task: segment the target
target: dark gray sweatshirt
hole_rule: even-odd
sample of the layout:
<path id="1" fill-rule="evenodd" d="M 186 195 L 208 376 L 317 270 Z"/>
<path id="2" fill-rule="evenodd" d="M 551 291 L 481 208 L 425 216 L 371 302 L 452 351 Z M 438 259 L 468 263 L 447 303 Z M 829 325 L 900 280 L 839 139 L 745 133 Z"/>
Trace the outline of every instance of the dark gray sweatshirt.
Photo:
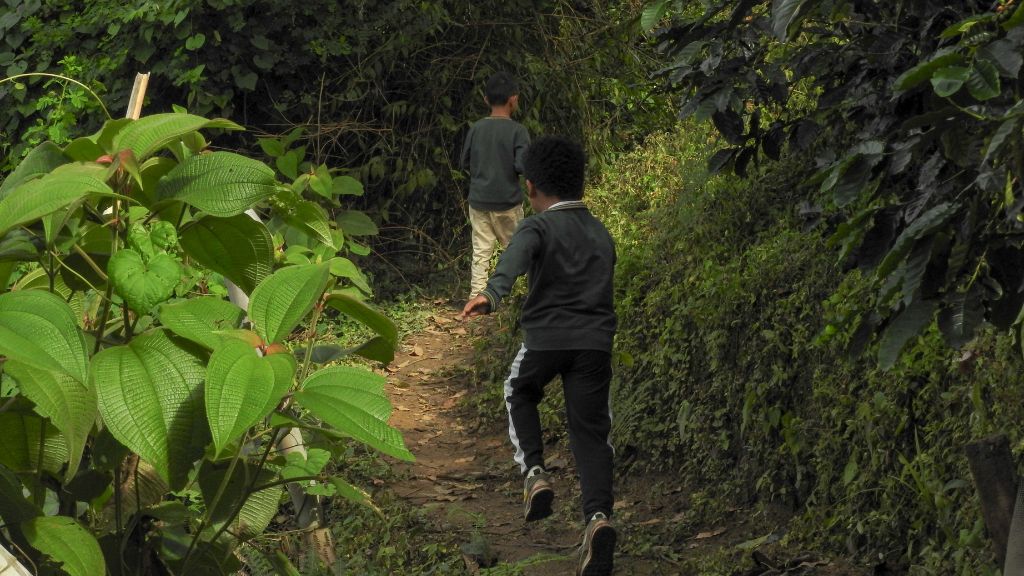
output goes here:
<path id="1" fill-rule="evenodd" d="M 525 218 L 519 225 L 482 294 L 490 301 L 492 312 L 510 291 L 517 277 L 526 273 L 528 278 L 528 293 L 522 310 L 521 325 L 525 331 L 525 348 L 535 350 L 594 350 L 611 351 L 616 325 L 613 297 L 613 274 L 616 257 L 613 240 L 602 223 L 580 201 L 567 201 L 554 205 L 542 213 Z"/>
<path id="2" fill-rule="evenodd" d="M 461 156 L 461 166 L 470 171 L 469 203 L 474 209 L 488 211 L 502 211 L 511 209 L 522 204 L 523 196 L 518 177 L 523 171 L 523 158 L 530 141 L 526 128 L 517 122 L 508 118 L 488 117 L 475 122 L 468 132 Z"/>

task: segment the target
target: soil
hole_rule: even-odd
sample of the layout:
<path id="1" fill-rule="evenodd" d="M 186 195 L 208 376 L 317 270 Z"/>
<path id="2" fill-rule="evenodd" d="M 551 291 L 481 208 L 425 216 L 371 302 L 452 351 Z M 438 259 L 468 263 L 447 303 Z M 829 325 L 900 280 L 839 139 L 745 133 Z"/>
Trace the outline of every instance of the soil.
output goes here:
<path id="1" fill-rule="evenodd" d="M 580 542 L 583 525 L 579 504 L 579 488 L 567 444 L 558 441 L 546 446 L 546 460 L 556 483 L 555 513 L 549 518 L 527 525 L 522 516 L 522 481 L 502 418 L 480 418 L 466 404 L 478 392 L 470 376 L 475 343 L 497 327 L 492 317 L 476 318 L 460 323 L 453 309 L 438 302 L 425 330 L 407 337 L 389 368 L 388 390 L 395 408 L 391 423 L 403 432 L 407 446 L 416 455 L 416 462 L 396 464 L 398 475 L 389 488 L 408 503 L 426 508 L 432 529 L 440 538 L 459 541 L 469 574 L 499 563 L 514 564 L 527 576 L 574 575 L 576 549 Z M 870 571 L 851 567 L 840 561 L 810 554 L 794 556 L 774 562 L 762 551 L 772 547 L 748 546 L 752 541 L 776 541 L 788 515 L 785 511 L 775 515 L 733 510 L 710 525 L 682 531 L 672 528 L 686 520 L 688 491 L 670 478 L 644 476 L 639 478 L 617 478 L 614 522 L 620 534 L 615 573 L 621 575 L 663 575 L 696 574 L 694 560 L 719 553 L 724 546 L 735 552 L 736 567 L 719 567 L 737 575 L 752 576 L 763 574 L 864 575 Z M 493 410 L 505 410 L 497 401 Z"/>

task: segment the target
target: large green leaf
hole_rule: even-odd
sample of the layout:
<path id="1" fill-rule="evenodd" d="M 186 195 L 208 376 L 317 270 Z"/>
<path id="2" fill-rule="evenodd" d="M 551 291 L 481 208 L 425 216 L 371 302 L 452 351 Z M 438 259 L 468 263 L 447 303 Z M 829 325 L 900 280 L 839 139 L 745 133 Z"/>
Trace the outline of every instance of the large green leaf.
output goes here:
<path id="1" fill-rule="evenodd" d="M 204 461 L 198 475 L 199 487 L 207 506 L 214 504 L 213 509 L 209 511 L 213 529 L 221 526 L 244 499 L 239 513 L 231 522 L 232 532 L 245 540 L 262 534 L 278 511 L 283 486 L 277 486 L 250 493 L 249 490 L 274 481 L 277 477 L 275 473 L 264 468 L 257 473 L 256 467 L 244 462 L 237 463 L 219 499 L 216 499 L 217 493 L 227 474 L 229 463 Z"/>
<path id="2" fill-rule="evenodd" d="M 351 484 L 339 477 L 334 477 L 329 480 L 336 490 L 336 493 L 352 502 L 366 507 L 372 510 L 379 516 L 383 516 L 383 512 L 373 503 L 369 494 L 365 491 Z"/>
<path id="3" fill-rule="evenodd" d="M 778 39 L 784 41 L 788 40 L 794 23 L 797 21 L 802 8 L 807 0 L 773 0 L 772 5 L 772 29 Z"/>
<path id="4" fill-rule="evenodd" d="M 362 368 L 341 366 L 324 368 L 307 378 L 293 397 L 300 405 L 335 429 L 384 453 L 403 460 L 411 461 L 415 458 L 406 448 L 400 432 L 386 423 L 393 409 L 383 389 L 384 381 L 383 377 Z"/>
<path id="5" fill-rule="evenodd" d="M 340 213 L 336 218 L 336 222 L 346 236 L 359 236 L 376 235 L 380 232 L 377 226 L 364 212 L 356 210 L 347 210 Z"/>
<path id="6" fill-rule="evenodd" d="M 3 447 L 0 451 L 0 463 L 16 472 L 25 473 L 34 473 L 41 469 L 56 475 L 69 459 L 66 441 L 56 428 L 46 420 L 24 407 L 0 413 L 0 436 L 3 440 Z M 42 442 L 42 451 L 40 464 L 40 446 Z"/>
<path id="7" fill-rule="evenodd" d="M 30 545 L 62 565 L 61 569 L 71 576 L 98 576 L 106 573 L 106 564 L 98 542 L 91 533 L 76 522 L 73 518 L 62 516 L 40 516 L 21 522 L 22 531 Z"/>
<path id="8" fill-rule="evenodd" d="M 389 342 L 393 348 L 397 346 L 398 340 L 398 330 L 396 325 L 381 312 L 362 301 L 342 293 L 331 293 L 326 300 L 327 305 L 352 318 L 370 328 Z"/>
<path id="9" fill-rule="evenodd" d="M 963 66 L 949 66 L 936 70 L 931 79 L 931 83 L 936 94 L 941 97 L 948 97 L 958 92 L 967 80 L 971 73 L 971 69 Z"/>
<path id="10" fill-rule="evenodd" d="M 184 202 L 214 216 L 226 217 L 240 214 L 274 193 L 277 189 L 274 171 L 261 162 L 233 153 L 224 151 L 193 156 L 176 167 L 160 180 L 157 191 L 158 198 L 162 201 L 179 201 Z"/>
<path id="11" fill-rule="evenodd" d="M 287 190 L 282 190 L 273 197 L 273 205 L 275 214 L 290 225 L 299 229 L 318 239 L 329 246 L 333 246 L 334 241 L 332 237 L 327 215 L 322 207 L 315 203 L 301 198 L 298 194 Z"/>
<path id="12" fill-rule="evenodd" d="M 130 148 L 140 162 L 169 144 L 177 142 L 190 133 L 205 128 L 216 128 L 232 130 L 244 130 L 239 125 L 224 119 L 211 120 L 194 115 L 173 113 L 166 113 L 147 116 L 134 121 L 120 129 L 113 138 L 111 153 Z"/>
<path id="13" fill-rule="evenodd" d="M 21 393 L 35 404 L 37 413 L 49 419 L 58 430 L 63 434 L 68 446 L 69 464 L 65 474 L 65 481 L 70 481 L 77 472 L 86 441 L 98 414 L 95 391 L 79 382 L 66 373 L 41 369 L 17 360 L 8 360 L 5 365 L 5 370 L 17 380 Z"/>
<path id="14" fill-rule="evenodd" d="M 669 3 L 668 0 L 656 0 L 645 7 L 641 15 L 640 22 L 642 31 L 648 31 L 654 28 L 661 20 L 667 11 Z"/>
<path id="15" fill-rule="evenodd" d="M 966 81 L 970 94 L 977 100 L 982 101 L 990 99 L 999 95 L 1001 91 L 1001 84 L 997 68 L 991 63 L 982 59 L 977 59 L 970 71 L 970 74 Z"/>
<path id="16" fill-rule="evenodd" d="M 0 185 L 0 199 L 2 199 L 9 193 L 21 184 L 49 173 L 60 165 L 67 164 L 69 160 L 57 145 L 51 142 L 47 141 L 34 148 L 3 181 Z"/>
<path id="17" fill-rule="evenodd" d="M 37 220 L 49 214 L 66 207 L 89 194 L 114 195 L 113 191 L 104 181 L 106 169 L 101 165 L 89 163 L 73 163 L 61 165 L 41 177 L 26 182 L 10 190 L 0 201 L 0 236 L 10 228 Z"/>
<path id="18" fill-rule="evenodd" d="M 90 379 L 97 392 L 100 413 L 107 427 L 115 438 L 154 466 L 160 475 L 174 488 L 181 488 L 194 460 L 200 456 L 207 434 L 202 405 L 202 386 L 205 375 L 204 363 L 197 350 L 184 341 L 172 340 L 165 330 L 155 330 L 138 336 L 128 344 L 103 350 L 93 358 L 90 369 Z"/>
<path id="19" fill-rule="evenodd" d="M 900 353 L 908 341 L 919 334 L 931 321 L 934 315 L 935 307 L 935 301 L 917 299 L 893 318 L 884 333 L 879 344 L 878 358 L 880 367 L 887 370 L 893 366 L 898 358 Z"/>
<path id="20" fill-rule="evenodd" d="M 906 71 L 898 77 L 894 85 L 895 91 L 903 91 L 908 90 L 923 82 L 931 79 L 936 70 L 950 66 L 959 64 L 964 61 L 964 57 L 960 53 L 946 51 L 938 54 L 928 61 L 921 63 Z"/>
<path id="21" fill-rule="evenodd" d="M 222 275 L 236 284 L 249 295 L 261 281 L 272 272 L 274 258 L 274 242 L 266 226 L 244 214 L 227 218 L 205 217 L 186 225 L 182 230 L 179 241 L 186 253 L 202 265 Z"/>
<path id="22" fill-rule="evenodd" d="M 930 209 L 922 214 L 909 225 L 900 235 L 878 267 L 876 274 L 878 278 L 883 279 L 888 276 L 907 255 L 917 240 L 934 232 L 945 225 L 948 220 L 958 209 L 960 205 L 953 203 L 942 203 Z"/>
<path id="23" fill-rule="evenodd" d="M 215 296 L 208 296 L 180 301 L 175 303 L 162 305 L 159 310 L 159 316 L 161 323 L 177 335 L 197 343 L 211 350 L 219 345 L 221 337 L 213 332 L 238 328 L 245 317 L 245 312 L 230 302 Z"/>
<path id="24" fill-rule="evenodd" d="M 132 249 L 121 249 L 110 258 L 108 265 L 108 275 L 116 293 L 121 296 L 131 309 L 141 314 L 147 314 L 157 305 L 169 299 L 173 295 L 175 287 L 181 282 L 182 269 L 178 261 L 168 253 L 157 254 L 145 262 L 141 254 Z"/>
<path id="25" fill-rule="evenodd" d="M 256 348 L 241 340 L 226 339 L 213 351 L 206 370 L 205 406 L 207 417 L 217 455 L 232 442 L 239 439 L 249 428 L 272 411 L 279 403 L 290 386 L 295 365 L 293 360 L 290 374 L 282 363 L 280 377 L 271 358 L 291 358 L 284 354 L 261 358 Z"/>
<path id="26" fill-rule="evenodd" d="M 21 522 L 43 514 L 40 510 L 24 497 L 22 484 L 14 473 L 4 465 L 0 465 L 0 519 L 9 526 L 17 526 Z"/>
<path id="27" fill-rule="evenodd" d="M 322 295 L 329 278 L 329 267 L 327 263 L 291 266 L 280 269 L 265 279 L 252 293 L 249 305 L 249 315 L 257 332 L 268 343 L 278 342 L 284 339 L 310 311 Z"/>
<path id="28" fill-rule="evenodd" d="M 85 338 L 78 326 L 77 317 L 69 306 L 58 296 L 41 290 L 19 290 L 0 294 L 0 355 L 41 369 L 65 373 L 82 385 L 87 382 L 88 359 Z"/>

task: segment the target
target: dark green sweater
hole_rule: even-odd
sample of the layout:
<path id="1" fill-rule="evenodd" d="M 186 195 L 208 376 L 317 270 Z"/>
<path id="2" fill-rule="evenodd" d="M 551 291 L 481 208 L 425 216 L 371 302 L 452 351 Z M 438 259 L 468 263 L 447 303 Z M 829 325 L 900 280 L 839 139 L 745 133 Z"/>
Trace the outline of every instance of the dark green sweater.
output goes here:
<path id="1" fill-rule="evenodd" d="M 613 272 L 616 258 L 613 240 L 602 223 L 592 215 L 581 201 L 558 203 L 542 213 L 525 218 L 518 227 L 482 294 L 490 301 L 492 312 L 510 291 L 517 277 L 525 273 L 528 278 L 528 292 L 522 311 L 521 324 L 525 333 L 525 347 L 531 350 L 594 350 L 611 351 L 616 325 L 613 297 Z"/>
<path id="2" fill-rule="evenodd" d="M 469 203 L 474 209 L 488 211 L 502 211 L 511 209 L 522 204 L 523 196 L 518 177 L 523 171 L 523 157 L 530 141 L 527 129 L 517 122 L 507 118 L 487 117 L 474 123 L 467 134 L 461 157 L 461 166 L 470 171 Z"/>

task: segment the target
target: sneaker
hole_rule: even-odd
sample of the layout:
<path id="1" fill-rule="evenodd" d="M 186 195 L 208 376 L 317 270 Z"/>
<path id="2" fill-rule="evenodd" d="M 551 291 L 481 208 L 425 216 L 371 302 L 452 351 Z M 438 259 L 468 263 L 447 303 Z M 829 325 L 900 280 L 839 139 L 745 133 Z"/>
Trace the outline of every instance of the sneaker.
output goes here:
<path id="1" fill-rule="evenodd" d="M 552 504 L 554 497 L 554 493 L 551 482 L 550 475 L 539 466 L 534 466 L 530 470 L 524 482 L 524 515 L 527 522 L 539 520 L 550 516 L 552 512 Z"/>
<path id="2" fill-rule="evenodd" d="M 576 574 L 580 576 L 608 576 L 612 574 L 617 533 L 605 514 L 598 512 L 592 516 L 585 529 L 582 545 L 579 550 L 579 562 Z"/>

